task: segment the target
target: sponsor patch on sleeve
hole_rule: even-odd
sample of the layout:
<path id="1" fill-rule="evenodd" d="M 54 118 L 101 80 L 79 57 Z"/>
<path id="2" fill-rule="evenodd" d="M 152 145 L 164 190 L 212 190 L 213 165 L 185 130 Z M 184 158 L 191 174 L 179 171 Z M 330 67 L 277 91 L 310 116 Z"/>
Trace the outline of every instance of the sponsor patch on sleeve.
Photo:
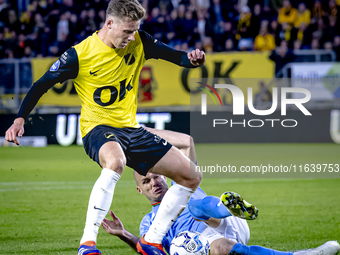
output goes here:
<path id="1" fill-rule="evenodd" d="M 53 72 L 58 70 L 60 65 L 60 60 L 59 59 L 53 64 L 52 65 L 50 68 L 50 71 Z"/>

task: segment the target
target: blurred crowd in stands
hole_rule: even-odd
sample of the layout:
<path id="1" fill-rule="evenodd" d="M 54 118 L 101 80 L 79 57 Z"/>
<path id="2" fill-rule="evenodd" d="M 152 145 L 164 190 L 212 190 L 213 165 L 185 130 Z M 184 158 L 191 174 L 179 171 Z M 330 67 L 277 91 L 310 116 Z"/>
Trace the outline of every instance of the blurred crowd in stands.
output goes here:
<path id="1" fill-rule="evenodd" d="M 202 49 L 206 52 L 245 51 L 273 51 L 271 58 L 277 62 L 283 57 L 288 61 L 293 49 L 322 49 L 333 50 L 338 53 L 340 48 L 340 31 L 339 27 L 340 5 L 340 0 L 310 0 L 300 1 L 278 0 L 140 0 L 148 12 L 140 27 L 158 39 L 177 49 L 187 51 L 196 48 Z M 81 41 L 94 32 L 100 29 L 105 21 L 105 11 L 109 0 L 23 0 L 18 2 L 11 0 L 0 0 L 0 58 L 22 58 L 52 56 L 57 56 L 73 45 Z"/>

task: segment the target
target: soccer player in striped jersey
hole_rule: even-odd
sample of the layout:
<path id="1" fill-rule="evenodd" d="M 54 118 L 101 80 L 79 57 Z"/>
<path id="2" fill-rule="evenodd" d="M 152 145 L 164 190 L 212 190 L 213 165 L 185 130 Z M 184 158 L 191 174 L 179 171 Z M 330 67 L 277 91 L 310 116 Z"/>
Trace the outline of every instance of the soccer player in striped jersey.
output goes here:
<path id="1" fill-rule="evenodd" d="M 102 221 L 110 208 L 115 187 L 126 165 L 132 168 L 144 176 L 149 172 L 165 175 L 176 182 L 169 190 L 164 198 L 157 216 L 149 230 L 138 243 L 138 250 L 143 254 L 160 254 L 165 255 L 161 243 L 164 236 L 183 209 L 201 181 L 202 174 L 190 170 L 195 168 L 195 164 L 189 160 L 167 141 L 149 132 L 140 126 L 136 120 L 137 100 L 139 75 L 144 63 L 149 59 L 162 59 L 183 67 L 192 68 L 202 65 L 205 61 L 205 53 L 197 49 L 188 53 L 172 49 L 138 28 L 145 14 L 145 10 L 137 0 L 111 0 L 106 11 L 106 20 L 101 30 L 97 31 L 80 43 L 66 51 L 39 80 L 35 82 L 23 101 L 16 119 L 13 124 L 6 132 L 6 140 L 18 144 L 17 136 L 23 136 L 25 120 L 43 94 L 55 84 L 72 78 L 82 105 L 80 124 L 84 147 L 87 154 L 102 167 L 102 171 L 93 188 L 90 196 L 84 231 L 77 254 L 88 255 L 101 254 L 96 245 L 98 229 Z"/>

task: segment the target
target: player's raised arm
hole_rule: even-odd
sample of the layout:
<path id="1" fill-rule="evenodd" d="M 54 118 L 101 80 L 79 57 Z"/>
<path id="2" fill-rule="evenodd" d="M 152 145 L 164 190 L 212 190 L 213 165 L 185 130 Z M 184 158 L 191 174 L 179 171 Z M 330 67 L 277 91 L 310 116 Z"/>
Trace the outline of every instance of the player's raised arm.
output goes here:
<path id="1" fill-rule="evenodd" d="M 15 144 L 19 145 L 18 141 L 17 136 L 21 137 L 24 133 L 24 124 L 27 117 L 36 105 L 39 100 L 42 96 L 45 93 L 58 82 L 63 82 L 69 79 L 72 79 L 77 77 L 79 69 L 79 66 L 77 54 L 74 48 L 72 47 L 64 53 L 39 80 L 34 83 L 27 94 L 22 103 L 19 111 L 17 117 L 11 127 L 7 130 L 5 135 L 5 139 L 10 142 L 14 142 Z"/>
<path id="2" fill-rule="evenodd" d="M 139 33 L 143 43 L 144 51 L 146 59 L 162 59 L 183 67 L 190 68 L 201 66 L 205 63 L 205 53 L 198 49 L 194 50 L 191 52 L 187 53 L 183 51 L 179 51 L 172 48 L 160 41 L 156 39 L 152 36 L 144 31 L 140 30 L 139 29 Z"/>
<path id="3" fill-rule="evenodd" d="M 109 212 L 113 220 L 109 220 L 105 218 L 104 219 L 101 224 L 104 230 L 110 234 L 114 235 L 118 237 L 123 241 L 127 243 L 130 247 L 137 251 L 136 247 L 137 241 L 138 243 L 139 238 L 126 230 L 123 225 L 119 218 L 114 214 L 112 210 L 109 211 Z"/>

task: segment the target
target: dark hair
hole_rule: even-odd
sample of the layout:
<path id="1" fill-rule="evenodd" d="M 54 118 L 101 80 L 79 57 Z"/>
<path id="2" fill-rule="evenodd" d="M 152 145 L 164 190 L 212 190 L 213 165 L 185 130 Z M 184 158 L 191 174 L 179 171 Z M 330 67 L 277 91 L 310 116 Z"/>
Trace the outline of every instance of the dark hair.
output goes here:
<path id="1" fill-rule="evenodd" d="M 108 7 L 106 12 L 106 16 L 111 16 L 116 17 L 120 19 L 128 19 L 133 21 L 137 21 L 142 19 L 145 15 L 145 10 L 140 3 L 136 0 L 111 0 L 108 5 Z"/>

